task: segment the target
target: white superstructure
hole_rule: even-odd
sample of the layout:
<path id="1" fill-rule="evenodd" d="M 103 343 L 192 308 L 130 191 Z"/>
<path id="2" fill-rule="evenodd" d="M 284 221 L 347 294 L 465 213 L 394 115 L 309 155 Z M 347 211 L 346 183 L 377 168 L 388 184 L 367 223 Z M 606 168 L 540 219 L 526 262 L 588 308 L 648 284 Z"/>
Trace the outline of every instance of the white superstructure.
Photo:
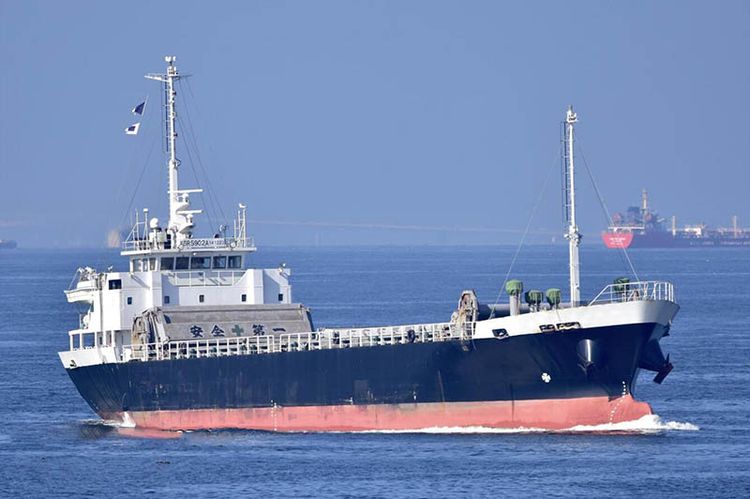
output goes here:
<path id="1" fill-rule="evenodd" d="M 165 226 L 156 218 L 149 218 L 148 210 L 137 216 L 133 228 L 123 245 L 121 254 L 129 258 L 129 269 L 124 272 L 100 272 L 90 267 L 80 268 L 72 285 L 65 293 L 69 302 L 83 305 L 78 328 L 69 332 L 71 351 L 60 353 L 65 366 L 70 367 L 114 361 L 131 342 L 131 332 L 135 318 L 152 307 L 177 307 L 181 306 L 208 307 L 239 305 L 292 304 L 291 286 L 288 281 L 290 270 L 283 265 L 272 269 L 249 268 L 249 255 L 256 250 L 252 238 L 247 237 L 246 206 L 239 203 L 232 234 L 222 227 L 212 238 L 194 237 L 195 217 L 202 211 L 190 208 L 190 195 L 200 193 L 201 189 L 181 189 L 178 183 L 179 161 L 177 157 L 176 106 L 175 82 L 180 78 L 173 56 L 168 56 L 166 74 L 150 74 L 145 77 L 162 82 L 165 90 L 169 217 Z"/>

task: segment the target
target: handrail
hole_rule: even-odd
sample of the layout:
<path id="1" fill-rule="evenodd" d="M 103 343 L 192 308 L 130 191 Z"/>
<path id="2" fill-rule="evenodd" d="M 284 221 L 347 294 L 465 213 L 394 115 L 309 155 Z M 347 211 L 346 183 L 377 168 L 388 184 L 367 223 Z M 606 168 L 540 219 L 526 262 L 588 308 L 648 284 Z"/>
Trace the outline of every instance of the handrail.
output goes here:
<path id="1" fill-rule="evenodd" d="M 348 329 L 323 329 L 315 332 L 289 333 L 278 335 L 263 335 L 248 337 L 236 337 L 183 340 L 155 343 L 122 346 L 122 362 L 132 361 L 172 360 L 193 358 L 259 354 L 316 350 L 369 347 L 415 343 L 425 343 L 458 340 L 470 340 L 473 335 L 473 324 L 458 325 L 449 323 Z"/>
<path id="2" fill-rule="evenodd" d="M 608 284 L 587 306 L 598 304 L 623 302 L 652 300 L 650 301 L 661 300 L 675 302 L 674 287 L 672 283 L 665 281 L 642 281 L 636 282 Z"/>
<path id="3" fill-rule="evenodd" d="M 234 286 L 245 276 L 246 272 L 244 269 L 230 270 L 207 269 L 205 270 L 187 270 L 167 271 L 166 273 L 170 283 L 176 286 L 185 286 L 189 287 L 206 286 Z"/>

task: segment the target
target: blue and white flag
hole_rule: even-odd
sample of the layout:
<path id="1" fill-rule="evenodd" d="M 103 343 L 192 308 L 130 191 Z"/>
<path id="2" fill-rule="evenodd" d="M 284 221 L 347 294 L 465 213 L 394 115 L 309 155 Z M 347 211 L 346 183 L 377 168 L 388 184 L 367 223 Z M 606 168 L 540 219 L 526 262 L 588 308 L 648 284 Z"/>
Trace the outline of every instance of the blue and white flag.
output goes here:
<path id="1" fill-rule="evenodd" d="M 128 135 L 137 135 L 140 127 L 140 122 L 131 125 L 125 129 L 125 133 Z"/>
<path id="2" fill-rule="evenodd" d="M 146 100 L 136 106 L 131 110 L 132 113 L 138 115 L 143 115 L 144 109 L 146 104 Z"/>

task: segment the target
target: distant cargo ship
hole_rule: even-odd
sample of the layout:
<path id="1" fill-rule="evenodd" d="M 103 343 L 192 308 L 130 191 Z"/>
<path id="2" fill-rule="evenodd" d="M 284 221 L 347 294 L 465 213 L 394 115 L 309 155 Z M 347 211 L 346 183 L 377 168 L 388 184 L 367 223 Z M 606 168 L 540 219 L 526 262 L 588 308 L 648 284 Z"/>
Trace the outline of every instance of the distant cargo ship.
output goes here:
<path id="1" fill-rule="evenodd" d="M 750 247 L 750 229 L 739 228 L 736 215 L 732 220 L 732 227 L 711 229 L 704 224 L 694 225 L 687 225 L 677 228 L 675 216 L 671 217 L 671 227 L 667 226 L 666 220 L 649 208 L 647 191 L 643 189 L 642 194 L 641 206 L 630 206 L 625 214 L 617 213 L 612 217 L 612 225 L 602 233 L 602 238 L 607 248 L 661 248 L 684 247 L 734 247 L 741 246 Z"/>
<path id="2" fill-rule="evenodd" d="M 17 247 L 17 242 L 13 240 L 4 240 L 0 239 L 0 249 L 13 249 Z"/>

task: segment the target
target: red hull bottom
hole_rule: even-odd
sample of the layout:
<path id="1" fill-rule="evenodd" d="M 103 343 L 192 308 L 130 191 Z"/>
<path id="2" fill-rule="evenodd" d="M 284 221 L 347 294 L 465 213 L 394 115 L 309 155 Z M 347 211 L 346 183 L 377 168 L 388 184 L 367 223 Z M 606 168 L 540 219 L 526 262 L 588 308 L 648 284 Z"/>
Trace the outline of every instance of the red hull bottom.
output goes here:
<path id="1" fill-rule="evenodd" d="M 595 425 L 636 420 L 653 412 L 648 404 L 634 400 L 630 395 L 611 400 L 606 397 L 595 397 L 568 399 L 474 402 L 350 405 L 234 409 L 207 409 L 130 412 L 116 415 L 124 421 L 132 422 L 139 428 L 172 430 L 244 429 L 286 432 L 313 431 L 415 430 L 440 427 L 536 428 L 554 430 L 566 429 L 581 425 Z"/>

